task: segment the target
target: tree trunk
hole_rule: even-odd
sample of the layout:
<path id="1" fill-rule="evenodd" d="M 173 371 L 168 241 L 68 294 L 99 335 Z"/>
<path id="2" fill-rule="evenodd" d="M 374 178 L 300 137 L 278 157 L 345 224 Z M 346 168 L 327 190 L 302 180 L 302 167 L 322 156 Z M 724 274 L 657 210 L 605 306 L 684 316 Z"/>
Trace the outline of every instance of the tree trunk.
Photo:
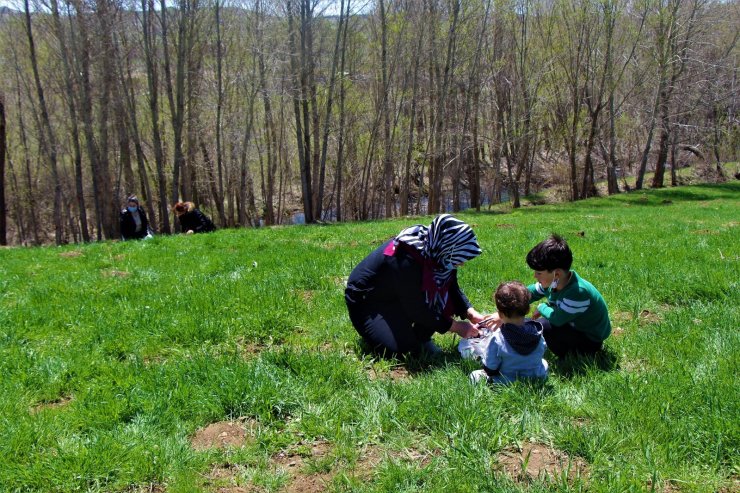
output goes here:
<path id="1" fill-rule="evenodd" d="M 656 91 L 655 101 L 652 114 L 651 114 L 646 142 L 641 159 L 636 180 L 635 189 L 637 190 L 641 190 L 643 186 L 644 178 L 646 172 L 647 164 L 651 148 L 655 126 L 657 113 L 658 113 L 661 99 L 660 95 L 663 89 L 659 87 Z"/>
<path id="2" fill-rule="evenodd" d="M 0 92 L 0 245 L 7 245 L 7 215 L 5 195 L 5 182 L 6 168 L 5 164 L 6 152 L 6 123 L 5 112 L 4 95 Z"/>
<path id="3" fill-rule="evenodd" d="M 671 132 L 670 129 L 668 102 L 668 95 L 664 95 L 661 99 L 660 110 L 660 132 L 658 154 L 655 170 L 651 187 L 654 188 L 659 188 L 663 187 L 665 166 L 669 149 L 669 144 Z"/>
<path id="4" fill-rule="evenodd" d="M 308 125 L 308 115 L 307 100 L 302 105 L 300 100 L 305 99 L 305 77 L 303 39 L 302 35 L 302 45 L 300 54 L 297 50 L 295 35 L 293 4 L 292 0 L 288 0 L 287 6 L 290 52 L 291 50 L 290 62 L 294 82 L 293 87 L 293 102 L 296 132 L 296 137 L 300 169 L 305 223 L 314 223 L 310 155 L 310 139 L 308 130 L 304 128 L 304 122 Z"/>
<path id="5" fill-rule="evenodd" d="M 409 214 L 410 182 L 411 178 L 410 174 L 414 147 L 414 135 L 416 126 L 419 70 L 422 46 L 424 37 L 422 31 L 418 33 L 417 42 L 413 56 L 414 61 L 413 65 L 411 107 L 409 119 L 408 138 L 407 150 L 404 169 L 404 177 L 401 188 L 400 207 L 400 215 L 405 216 Z M 420 186 L 416 192 L 420 195 L 423 193 Z"/>
<path id="6" fill-rule="evenodd" d="M 163 56 L 165 72 L 165 86 L 169 103 L 171 122 L 173 133 L 174 163 L 173 161 L 171 200 L 173 204 L 179 200 L 182 185 L 180 176 L 185 166 L 185 157 L 183 149 L 183 134 L 185 118 L 185 90 L 186 74 L 191 46 L 191 34 L 188 29 L 188 23 L 192 14 L 190 10 L 189 0 L 179 0 L 178 5 L 177 38 L 175 42 L 176 60 L 174 88 L 173 84 L 168 42 L 167 16 L 168 10 L 165 0 L 160 0 L 160 20 L 163 49 Z"/>
<path id="7" fill-rule="evenodd" d="M 89 242 L 90 238 L 84 194 L 82 159 L 78 118 L 76 107 L 72 67 L 70 61 L 70 56 L 65 33 L 61 22 L 57 0 L 51 0 L 51 5 L 55 28 L 63 64 L 67 104 L 72 133 L 72 140 L 74 156 L 75 185 L 81 230 L 81 235 L 84 242 Z"/>
<path id="8" fill-rule="evenodd" d="M 99 65 L 99 78 L 102 82 L 102 90 L 100 95 L 98 124 L 100 169 L 102 173 L 102 186 L 103 224 L 106 238 L 111 239 L 120 237 L 119 208 L 121 199 L 114 188 L 110 170 L 109 153 L 109 138 L 108 125 L 111 105 L 110 101 L 115 85 L 115 69 L 113 63 L 113 57 L 115 53 L 112 36 L 113 28 L 113 20 L 115 15 L 108 0 L 97 0 L 97 14 L 100 36 L 102 59 Z"/>
<path id="9" fill-rule="evenodd" d="M 327 99 L 321 148 L 318 184 L 319 196 L 317 200 L 317 204 L 316 213 L 319 219 L 321 218 L 326 164 L 328 145 L 328 141 L 333 104 L 334 93 L 335 89 L 336 73 L 339 55 L 341 35 L 344 21 L 344 0 L 340 1 L 340 13 L 335 40 L 334 50 L 332 60 L 329 85 L 328 91 L 326 95 Z"/>
<path id="10" fill-rule="evenodd" d="M 340 67 L 341 80 L 340 87 L 339 118 L 338 145 L 336 171 L 336 219 L 338 222 L 342 221 L 342 187 L 343 189 L 342 177 L 344 150 L 344 137 L 346 117 L 345 108 L 346 93 L 345 82 L 345 60 L 351 0 L 347 0 L 346 9 L 346 20 L 342 40 L 342 45 Z"/>
<path id="11" fill-rule="evenodd" d="M 125 120 L 129 128 L 129 136 L 132 138 L 137 162 L 137 167 L 139 175 L 139 183 L 141 194 L 141 198 L 145 201 L 150 226 L 153 230 L 157 229 L 157 220 L 154 207 L 154 197 L 152 196 L 146 166 L 146 160 L 143 149 L 140 135 L 134 90 L 134 85 L 131 70 L 131 66 L 128 56 L 126 60 L 126 69 L 124 75 L 123 61 L 120 56 L 116 57 L 119 62 L 118 70 L 121 87 L 121 97 L 124 101 L 127 114 Z M 134 194 L 133 188 L 129 191 Z M 124 47 L 124 51 L 129 52 Z"/>
<path id="12" fill-rule="evenodd" d="M 48 160 L 52 173 L 52 179 L 54 188 L 53 219 L 55 231 L 55 241 L 58 246 L 64 243 L 61 211 L 62 205 L 62 190 L 57 160 L 56 138 L 52 128 L 45 97 L 40 77 L 32 28 L 29 1 L 24 0 L 25 25 L 29 48 L 31 62 L 41 116 L 39 135 L 42 149 Z"/>
<path id="13" fill-rule="evenodd" d="M 39 231 L 39 222 L 37 216 L 37 203 L 34 191 L 35 190 L 31 167 L 29 145 L 23 116 L 24 112 L 24 108 L 22 104 L 20 74 L 20 67 L 14 51 L 14 58 L 16 85 L 16 92 L 18 127 L 24 158 L 24 163 L 22 176 L 24 181 L 25 195 L 28 206 L 31 232 L 33 236 L 32 245 L 39 245 L 41 242 Z"/>
<path id="14" fill-rule="evenodd" d="M 429 214 L 436 214 L 442 210 L 442 190 L 444 155 L 442 140 L 443 129 L 446 123 L 446 109 L 449 89 L 454 73 L 456 61 L 457 29 L 457 24 L 461 5 L 459 0 L 454 0 L 452 6 L 453 10 L 448 35 L 448 41 L 442 83 L 438 96 L 435 118 L 436 122 L 434 131 L 436 143 L 430 169 L 430 183 Z"/>
<path id="15" fill-rule="evenodd" d="M 158 93 L 159 84 L 156 63 L 157 55 L 154 51 L 156 48 L 154 44 L 154 27 L 151 21 L 154 9 L 153 0 L 141 0 L 142 12 L 142 23 L 149 95 L 149 106 L 152 123 L 152 135 L 157 173 L 160 225 L 160 232 L 167 234 L 171 233 L 167 200 L 166 195 L 167 184 L 164 169 L 164 153 L 161 138 Z"/>
<path id="16" fill-rule="evenodd" d="M 224 100 L 223 79 L 223 45 L 221 29 L 221 0 L 215 0 L 214 6 L 215 16 L 216 37 L 217 91 L 216 137 L 216 162 L 218 174 L 218 193 L 215 198 L 217 201 L 217 208 L 222 226 L 226 226 L 226 219 L 223 202 L 224 198 L 223 159 L 222 126 L 222 116 Z"/>
<path id="17" fill-rule="evenodd" d="M 275 176 L 278 167 L 279 151 L 277 140 L 277 136 L 270 97 L 268 90 L 266 76 L 264 36 L 263 24 L 264 20 L 264 12 L 261 8 L 262 4 L 258 1 L 255 8 L 257 40 L 259 48 L 258 53 L 259 83 L 259 92 L 262 98 L 265 122 L 264 127 L 266 151 L 265 184 L 263 193 L 264 205 L 264 218 L 266 225 L 276 224 L 275 205 Z"/>

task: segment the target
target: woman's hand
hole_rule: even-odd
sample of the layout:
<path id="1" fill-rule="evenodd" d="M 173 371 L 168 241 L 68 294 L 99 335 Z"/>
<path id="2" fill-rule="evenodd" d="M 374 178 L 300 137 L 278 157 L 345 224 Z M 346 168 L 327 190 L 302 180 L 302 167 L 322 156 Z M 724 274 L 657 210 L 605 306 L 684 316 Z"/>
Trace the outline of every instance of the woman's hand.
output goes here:
<path id="1" fill-rule="evenodd" d="M 478 328 L 474 324 L 469 321 L 454 321 L 451 325 L 450 330 L 458 335 L 462 338 L 466 339 L 480 336 Z"/>
<path id="2" fill-rule="evenodd" d="M 467 310 L 467 319 L 471 322 L 475 324 L 483 320 L 484 320 L 485 316 L 479 313 L 475 308 L 471 307 Z"/>

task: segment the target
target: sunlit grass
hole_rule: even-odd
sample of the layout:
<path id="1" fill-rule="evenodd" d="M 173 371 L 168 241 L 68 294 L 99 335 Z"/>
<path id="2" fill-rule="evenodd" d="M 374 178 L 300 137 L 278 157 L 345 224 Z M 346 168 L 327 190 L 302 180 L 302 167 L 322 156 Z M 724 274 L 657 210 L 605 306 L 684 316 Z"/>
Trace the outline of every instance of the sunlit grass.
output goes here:
<path id="1" fill-rule="evenodd" d="M 330 455 L 306 464 L 306 474 L 327 474 L 331 491 L 646 491 L 733 491 L 738 487 L 740 438 L 738 391 L 740 249 L 738 245 L 740 185 L 736 183 L 646 191 L 555 206 L 529 207 L 509 213 L 459 214 L 474 226 L 485 254 L 462 268 L 459 279 L 470 299 L 480 310 L 491 310 L 490 293 L 501 280 L 532 278 L 523 258 L 529 248 L 553 231 L 565 235 L 575 253 L 574 269 L 600 289 L 610 307 L 616 333 L 607 341 L 605 356 L 597 361 L 553 361 L 551 377 L 543 386 L 518 384 L 505 388 L 473 387 L 465 376 L 476 366 L 457 357 L 454 336 L 437 336 L 446 358 L 430 361 L 375 361 L 363 353 L 343 307 L 343 284 L 352 267 L 374 247 L 416 220 L 215 232 L 209 235 L 158 237 L 150 241 L 0 251 L 0 490 L 5 491 L 144 491 L 218 491 L 219 482 L 208 478 L 215 465 L 229 464 L 238 473 L 227 481 L 260 491 L 279 491 L 291 478 L 273 465 L 276 454 L 288 449 L 310 454 L 311 442 L 329 442 Z M 517 480 L 497 470 L 500 452 L 527 442 L 541 443 L 588 463 L 588 477 Z M 206 424 L 246 416 L 261 424 L 255 438 L 240 449 L 194 451 L 188 439 Z"/>

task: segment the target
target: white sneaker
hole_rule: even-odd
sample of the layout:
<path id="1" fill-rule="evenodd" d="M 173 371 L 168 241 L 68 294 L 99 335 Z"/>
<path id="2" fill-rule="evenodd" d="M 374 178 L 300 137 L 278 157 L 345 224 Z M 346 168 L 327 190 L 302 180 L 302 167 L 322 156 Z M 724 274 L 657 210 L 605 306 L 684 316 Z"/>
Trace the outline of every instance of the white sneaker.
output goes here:
<path id="1" fill-rule="evenodd" d="M 469 376 L 469 379 L 472 384 L 477 384 L 482 381 L 487 382 L 489 381 L 489 377 L 485 370 L 482 369 L 471 372 Z"/>

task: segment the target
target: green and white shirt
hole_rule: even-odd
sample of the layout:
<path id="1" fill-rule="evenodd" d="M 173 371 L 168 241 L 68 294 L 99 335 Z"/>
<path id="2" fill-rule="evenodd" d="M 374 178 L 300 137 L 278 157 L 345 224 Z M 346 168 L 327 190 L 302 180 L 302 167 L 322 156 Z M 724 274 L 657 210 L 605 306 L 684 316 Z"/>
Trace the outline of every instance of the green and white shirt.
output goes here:
<path id="1" fill-rule="evenodd" d="M 546 296 L 547 302 L 538 305 L 537 310 L 554 326 L 572 326 L 574 330 L 581 332 L 592 341 L 599 342 L 604 340 L 611 334 L 611 326 L 606 303 L 599 291 L 589 282 L 581 278 L 575 271 L 571 271 L 572 275 L 567 285 L 560 291 L 555 291 L 549 288 L 545 289 L 539 282 L 528 286 L 532 303 Z"/>

